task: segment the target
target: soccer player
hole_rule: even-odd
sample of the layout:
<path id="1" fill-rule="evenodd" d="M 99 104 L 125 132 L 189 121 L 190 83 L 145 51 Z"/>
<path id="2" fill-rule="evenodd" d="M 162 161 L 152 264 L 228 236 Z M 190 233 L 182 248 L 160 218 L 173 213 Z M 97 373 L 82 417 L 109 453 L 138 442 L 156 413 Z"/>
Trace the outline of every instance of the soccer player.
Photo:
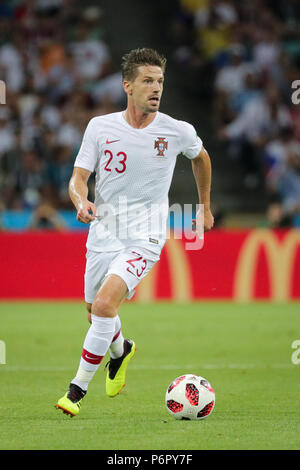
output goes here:
<path id="1" fill-rule="evenodd" d="M 177 155 L 182 153 L 191 160 L 200 203 L 204 205 L 204 230 L 212 229 L 214 221 L 210 208 L 211 164 L 209 156 L 193 126 L 186 122 L 177 120 L 159 111 L 163 87 L 166 59 L 151 48 L 135 49 L 122 58 L 123 87 L 127 97 L 127 107 L 125 111 L 92 118 L 86 129 L 69 184 L 69 193 L 77 212 L 77 220 L 90 225 L 87 243 L 85 282 L 85 299 L 91 325 L 85 338 L 78 370 L 71 382 L 68 391 L 57 403 L 56 407 L 73 416 L 78 414 L 89 384 L 108 350 L 110 359 L 106 377 L 106 394 L 112 398 L 119 393 L 125 384 L 126 369 L 136 350 L 135 342 L 123 337 L 118 312 L 125 299 L 131 298 L 137 285 L 159 260 L 166 237 L 166 225 L 168 214 L 168 195 Z M 95 203 L 88 200 L 88 178 L 96 171 Z M 196 215 L 196 227 L 200 222 L 200 214 Z"/>

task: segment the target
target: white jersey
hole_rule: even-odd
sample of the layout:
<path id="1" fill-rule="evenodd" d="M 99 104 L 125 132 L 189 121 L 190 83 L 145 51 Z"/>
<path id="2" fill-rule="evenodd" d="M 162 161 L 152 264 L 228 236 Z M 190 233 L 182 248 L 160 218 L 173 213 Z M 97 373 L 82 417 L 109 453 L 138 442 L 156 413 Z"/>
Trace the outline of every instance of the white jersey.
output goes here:
<path id="1" fill-rule="evenodd" d="M 74 166 L 96 172 L 95 201 L 98 218 L 91 223 L 87 243 L 87 248 L 94 251 L 115 251 L 123 249 L 131 244 L 143 247 L 155 253 L 159 254 L 165 242 L 168 213 L 168 195 L 177 155 L 182 153 L 191 160 L 201 152 L 202 143 L 193 126 L 186 122 L 176 120 L 165 114 L 157 112 L 154 119 L 147 127 L 140 129 L 133 128 L 125 119 L 123 111 L 110 114 L 92 118 L 87 127 Z"/>

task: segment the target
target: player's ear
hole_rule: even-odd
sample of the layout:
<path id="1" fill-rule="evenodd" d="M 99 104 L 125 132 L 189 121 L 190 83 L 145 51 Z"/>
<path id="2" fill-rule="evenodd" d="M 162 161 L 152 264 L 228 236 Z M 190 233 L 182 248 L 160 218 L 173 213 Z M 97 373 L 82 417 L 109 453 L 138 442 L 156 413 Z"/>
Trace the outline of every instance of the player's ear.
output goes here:
<path id="1" fill-rule="evenodd" d="M 124 90 L 127 95 L 132 95 L 132 83 L 133 82 L 129 81 L 124 80 L 123 82 L 123 86 Z"/>

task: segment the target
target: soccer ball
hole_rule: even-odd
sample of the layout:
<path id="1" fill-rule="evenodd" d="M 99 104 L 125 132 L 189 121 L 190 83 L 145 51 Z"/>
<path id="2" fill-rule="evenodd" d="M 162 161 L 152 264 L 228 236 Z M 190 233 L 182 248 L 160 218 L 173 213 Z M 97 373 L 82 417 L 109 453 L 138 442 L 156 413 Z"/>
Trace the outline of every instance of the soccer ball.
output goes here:
<path id="1" fill-rule="evenodd" d="M 215 394 L 214 390 L 208 381 L 203 377 L 191 374 L 187 374 L 178 377 L 170 384 L 166 392 L 165 401 L 166 406 L 169 412 L 175 419 L 196 420 L 200 420 L 209 416 L 213 411 L 215 404 Z"/>

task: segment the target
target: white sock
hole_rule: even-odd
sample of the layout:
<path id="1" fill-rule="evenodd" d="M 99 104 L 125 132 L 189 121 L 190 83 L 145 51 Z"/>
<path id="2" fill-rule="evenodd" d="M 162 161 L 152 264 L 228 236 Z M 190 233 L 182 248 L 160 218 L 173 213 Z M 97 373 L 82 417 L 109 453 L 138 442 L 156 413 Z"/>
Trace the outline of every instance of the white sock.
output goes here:
<path id="1" fill-rule="evenodd" d="M 73 380 L 70 382 L 77 385 L 84 390 L 87 390 L 89 384 L 99 367 L 102 360 L 110 346 L 115 333 L 115 329 L 116 317 L 111 318 L 109 317 L 100 317 L 92 314 L 91 317 L 92 323 L 87 333 L 83 346 L 82 355 L 77 373 Z"/>
<path id="2" fill-rule="evenodd" d="M 114 336 L 111 344 L 109 349 L 110 355 L 112 359 L 118 358 L 122 356 L 124 352 L 124 338 L 122 334 L 121 327 L 121 322 L 119 316 L 117 315 L 116 319 Z"/>

